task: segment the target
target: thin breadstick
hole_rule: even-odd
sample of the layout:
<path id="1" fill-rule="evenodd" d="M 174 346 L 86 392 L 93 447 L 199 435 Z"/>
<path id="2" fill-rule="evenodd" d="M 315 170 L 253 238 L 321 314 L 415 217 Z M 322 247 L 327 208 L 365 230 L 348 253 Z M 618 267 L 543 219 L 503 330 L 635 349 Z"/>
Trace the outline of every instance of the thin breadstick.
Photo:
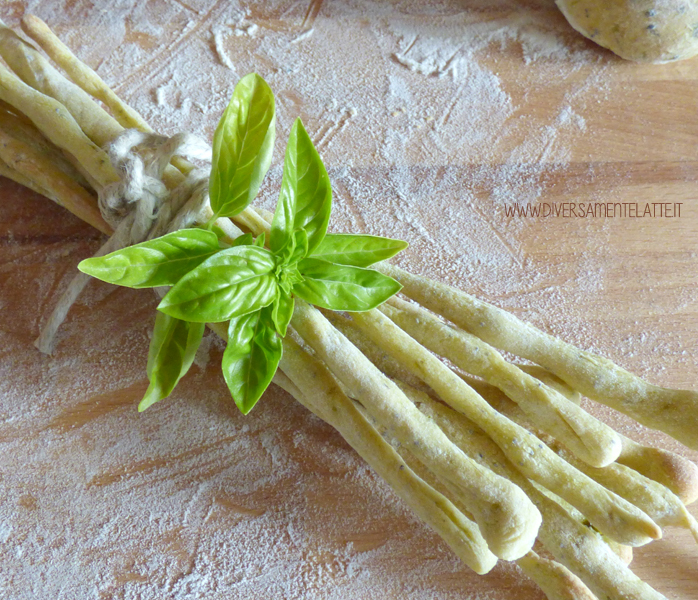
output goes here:
<path id="1" fill-rule="evenodd" d="M 515 403 L 505 396 L 503 392 L 494 386 L 476 378 L 466 375 L 460 376 L 481 396 L 499 412 L 510 418 L 515 415 L 521 416 L 522 420 L 517 423 L 528 428 L 530 425 L 527 421 L 523 412 Z M 601 534 L 603 540 L 623 562 L 627 565 L 631 563 L 633 558 L 633 552 L 632 547 L 622 544 Z M 569 511 L 578 512 L 576 509 L 568 505 L 564 507 Z M 512 414 L 509 414 L 508 410 L 512 410 Z M 558 498 L 559 503 L 564 501 Z"/>
<path id="2" fill-rule="evenodd" d="M 677 526 L 690 530 L 698 542 L 698 524 L 679 498 L 663 485 L 646 477 L 625 465 L 613 463 L 603 468 L 594 468 L 578 460 L 561 446 L 558 441 L 539 431 L 533 426 L 519 406 L 492 386 L 485 394 L 482 388 L 488 384 L 478 386 L 482 396 L 497 410 L 519 425 L 531 431 L 555 452 L 574 467 L 598 483 L 627 500 L 642 510 L 660 526 Z"/>
<path id="3" fill-rule="evenodd" d="M 568 386 L 565 382 L 549 371 L 538 365 L 524 364 L 515 363 L 517 367 L 529 375 L 537 379 L 550 387 L 575 404 L 580 405 L 581 401 L 581 394 L 577 391 Z"/>
<path id="4" fill-rule="evenodd" d="M 355 324 L 340 313 L 333 311 L 323 311 L 325 316 L 335 328 L 339 331 L 371 361 L 379 370 L 392 379 L 402 381 L 418 389 L 428 388 L 416 376 L 370 340 Z"/>
<path id="5" fill-rule="evenodd" d="M 12 180 L 19 184 L 32 190 L 35 192 L 48 198 L 62 206 L 62 202 L 57 199 L 51 192 L 41 187 L 34 181 L 28 178 L 21 173 L 10 167 L 0 159 L 0 176 L 2 176 Z"/>
<path id="6" fill-rule="evenodd" d="M 542 557 L 532 551 L 517 561 L 518 566 L 541 588 L 549 600 L 597 600 L 597 598 L 582 581 L 579 577 L 570 571 L 563 565 L 555 561 Z"/>
<path id="7" fill-rule="evenodd" d="M 33 147 L 36 152 L 43 155 L 53 163 L 54 167 L 60 170 L 89 192 L 94 192 L 88 181 L 72 163 L 68 161 L 64 153 L 46 138 L 32 123 L 26 116 L 8 104 L 0 100 L 0 128 L 13 137 Z"/>
<path id="8" fill-rule="evenodd" d="M 35 150 L 35 148 L 10 136 L 4 128 L 0 128 L 0 158 L 9 167 L 36 184 L 38 188 L 44 190 L 55 201 L 83 220 L 105 233 L 109 232 L 110 228 L 102 217 L 100 212 L 95 206 L 93 196 L 62 171 L 56 167 L 53 161 Z"/>
<path id="9" fill-rule="evenodd" d="M 519 485 L 539 509 L 543 517 L 538 537 L 548 551 L 561 563 L 574 573 L 602 600 L 666 600 L 663 596 L 633 574 L 604 541 L 602 536 L 584 524 L 581 515 L 576 515 L 564 508 L 564 502 L 559 502 L 522 476 L 492 440 L 475 423 L 447 406 L 435 401 L 425 394 L 403 386 L 406 395 L 426 414 L 436 421 L 439 427 L 468 455 Z"/>
<path id="10" fill-rule="evenodd" d="M 675 453 L 665 450 L 641 445 L 626 437 L 621 435 L 622 450 L 617 462 L 627 466 L 647 477 L 665 486 L 675 494 L 687 505 L 692 503 L 698 499 L 698 466 L 691 461 Z"/>
<path id="11" fill-rule="evenodd" d="M 33 123 L 51 142 L 71 155 L 75 160 L 92 185 L 98 190 L 112 183 L 118 182 L 118 178 L 106 154 L 86 136 L 68 110 L 59 102 L 33 89 L 0 64 L 0 98 L 27 116 Z"/>
<path id="12" fill-rule="evenodd" d="M 327 365 L 334 374 L 366 408 L 375 419 L 389 428 L 392 434 L 406 446 L 440 479 L 451 482 L 460 492 L 460 497 L 476 521 L 491 551 L 500 558 L 511 560 L 518 558 L 530 550 L 540 523 L 540 515 L 521 491 L 507 480 L 494 476 L 491 471 L 479 467 L 476 462 L 468 458 L 449 441 L 440 429 L 422 415 L 391 380 L 386 377 L 315 309 L 297 298 L 292 324 L 296 331 Z"/>
<path id="13" fill-rule="evenodd" d="M 516 561 L 520 568 L 539 585 L 549 600 L 596 600 L 596 598 L 580 579 L 563 566 L 553 561 L 541 558 L 532 550 Z M 410 469 L 435 489 L 451 500 L 454 504 L 466 517 L 470 517 L 466 507 L 458 500 L 458 491 L 448 482 L 440 482 L 409 450 L 389 438 L 388 442 L 392 444 Z M 424 398 L 417 390 L 401 382 L 396 382 L 399 386 L 414 403 L 419 406 L 419 398 Z M 364 407 L 357 403 L 357 408 L 377 430 L 382 435 L 388 435 L 387 429 L 374 421 L 366 411 Z"/>
<path id="14" fill-rule="evenodd" d="M 0 54 L 14 73 L 28 85 L 45 95 L 53 98 L 66 107 L 86 135 L 97 145 L 102 147 L 117 136 L 123 130 L 118 122 L 92 100 L 92 98 L 79 87 L 66 79 L 45 59 L 43 55 L 22 39 L 0 21 Z"/>
<path id="15" fill-rule="evenodd" d="M 34 15 L 25 15 L 22 19 L 21 24 L 23 29 L 46 53 L 52 60 L 64 70 L 75 84 L 79 86 L 87 93 L 103 102 L 113 114 L 117 122 L 124 128 L 135 128 L 144 132 L 152 132 L 151 128 L 138 112 L 122 101 L 100 77 L 89 67 L 77 58 L 68 47 L 63 44 L 60 40 L 42 20 Z"/>
<path id="16" fill-rule="evenodd" d="M 432 314 L 418 306 L 394 297 L 379 309 L 418 342 L 433 352 L 446 358 L 464 371 L 480 377 L 502 390 L 521 407 L 532 423 L 558 440 L 577 456 L 593 466 L 602 467 L 614 461 L 621 452 L 621 443 L 617 434 L 609 427 L 599 421 L 555 391 L 508 362 L 492 347 L 473 335 L 445 324 Z"/>
<path id="17" fill-rule="evenodd" d="M 415 474 L 404 462 L 399 455 L 380 435 L 361 414 L 341 390 L 324 365 L 308 354 L 293 340 L 285 338 L 281 368 L 284 372 L 278 372 L 274 380 L 295 397 L 297 401 L 334 427 L 368 464 L 385 480 L 410 508 L 446 542 L 461 560 L 476 572 L 482 574 L 489 572 L 498 560 L 490 551 L 476 524 L 467 518 L 444 496 L 435 490 Z"/>
<path id="18" fill-rule="evenodd" d="M 370 339 L 418 376 L 437 393 L 443 401 L 478 424 L 497 444 L 521 473 L 546 487 L 580 510 L 597 529 L 609 537 L 627 545 L 639 546 L 661 537 L 661 530 L 651 519 L 635 506 L 604 488 L 568 464 L 543 444 L 532 434 L 497 412 L 455 373 L 378 310 L 352 314 L 352 318 Z"/>
<path id="19" fill-rule="evenodd" d="M 603 403 L 630 416 L 646 426 L 666 432 L 690 448 L 698 449 L 698 391 L 665 389 L 648 383 L 618 366 L 609 360 L 579 349 L 537 329 L 505 311 L 449 286 L 416 276 L 387 263 L 380 263 L 378 270 L 398 280 L 404 287 L 401 292 L 495 347 L 531 360 L 557 375 L 572 387 L 589 398 Z"/>

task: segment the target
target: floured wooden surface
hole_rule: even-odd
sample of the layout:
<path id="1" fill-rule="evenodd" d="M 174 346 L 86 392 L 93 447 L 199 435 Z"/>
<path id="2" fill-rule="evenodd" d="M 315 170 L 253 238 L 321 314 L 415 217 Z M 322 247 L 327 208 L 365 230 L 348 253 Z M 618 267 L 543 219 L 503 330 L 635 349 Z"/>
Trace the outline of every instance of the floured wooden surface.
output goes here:
<path id="1" fill-rule="evenodd" d="M 274 166 L 262 191 L 264 206 L 272 208 L 280 180 L 283 146 L 293 119 L 300 114 L 324 158 L 334 185 L 334 231 L 365 231 L 409 240 L 411 247 L 398 262 L 410 269 L 465 288 L 584 348 L 601 353 L 655 383 L 695 389 L 698 384 L 698 302 L 695 285 L 698 254 L 696 61 L 645 67 L 622 62 L 573 33 L 550 1 L 438 3 L 425 10 L 419 2 L 253 2 L 230 7 L 228 2 L 155 0 L 146 2 L 15 2 L 0 8 L 0 17 L 13 27 L 24 11 L 34 12 L 160 131 L 190 130 L 208 139 L 237 79 L 253 69 L 266 78 L 277 96 L 278 132 Z M 45 358 L 31 343 L 78 262 L 99 247 L 100 235 L 46 200 L 2 179 L 0 269 L 0 598 L 224 598 L 367 598 L 541 600 L 542 594 L 505 562 L 484 578 L 469 573 L 332 431 L 274 387 L 247 418 L 240 415 L 228 397 L 219 370 L 221 350 L 214 338 L 172 398 L 139 415 L 135 407 L 146 386 L 145 362 L 155 300 L 151 293 L 92 283 L 59 334 L 57 353 Z M 668 528 L 664 540 L 637 551 L 633 569 L 669 598 L 698 598 L 698 550 L 687 532 Z M 535 202 L 683 202 L 681 219 L 507 218 L 504 204 Z M 628 435 L 697 457 L 673 442 L 603 408 L 590 409 Z"/>

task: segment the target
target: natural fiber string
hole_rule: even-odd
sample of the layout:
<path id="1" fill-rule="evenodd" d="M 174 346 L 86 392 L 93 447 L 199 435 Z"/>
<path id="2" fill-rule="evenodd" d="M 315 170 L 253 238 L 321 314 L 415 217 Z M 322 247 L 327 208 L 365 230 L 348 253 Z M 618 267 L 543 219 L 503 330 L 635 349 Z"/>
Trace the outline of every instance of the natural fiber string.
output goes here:
<path id="1" fill-rule="evenodd" d="M 102 256 L 119 249 L 157 237 L 165 233 L 188 227 L 199 221 L 202 211 L 209 205 L 208 182 L 210 168 L 194 168 L 179 185 L 169 191 L 163 182 L 163 175 L 174 155 L 202 161 L 210 165 L 211 149 L 205 142 L 189 134 L 181 133 L 169 137 L 127 129 L 105 148 L 119 176 L 119 181 L 100 190 L 98 201 L 101 215 L 114 230 L 113 235 L 93 256 Z M 91 277 L 79 272 L 69 284 L 34 343 L 41 352 L 51 354 L 54 347 L 55 334 Z"/>

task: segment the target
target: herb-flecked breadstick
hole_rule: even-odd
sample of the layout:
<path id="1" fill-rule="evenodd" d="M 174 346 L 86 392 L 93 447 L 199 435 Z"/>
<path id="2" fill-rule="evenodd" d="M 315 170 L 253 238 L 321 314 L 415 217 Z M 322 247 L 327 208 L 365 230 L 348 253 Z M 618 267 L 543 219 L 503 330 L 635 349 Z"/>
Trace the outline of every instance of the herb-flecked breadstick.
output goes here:
<path id="1" fill-rule="evenodd" d="M 22 18 L 21 25 L 24 30 L 46 53 L 57 64 L 65 71 L 75 84 L 81 87 L 84 91 L 101 101 L 107 106 L 121 126 L 125 128 L 134 128 L 146 132 L 151 132 L 152 130 L 142 117 L 133 108 L 121 101 L 106 83 L 89 67 L 77 58 L 68 47 L 63 44 L 60 40 L 41 19 L 33 15 L 26 15 Z"/>
<path id="2" fill-rule="evenodd" d="M 665 486 L 675 494 L 686 504 L 690 504 L 698 499 L 698 466 L 691 461 L 675 453 L 662 449 L 644 446 L 626 437 L 621 435 L 622 450 L 617 462 L 627 466 L 647 477 Z"/>
<path id="3" fill-rule="evenodd" d="M 406 504 L 446 542 L 463 562 L 479 574 L 488 573 L 498 560 L 490 551 L 476 524 L 464 516 L 449 500 L 420 478 L 407 466 L 396 451 L 383 439 L 346 396 L 323 364 L 305 352 L 296 342 L 287 337 L 284 341 L 284 352 L 281 365 L 284 373 L 278 372 L 275 381 L 295 397 L 300 403 L 334 427 L 357 452 L 393 489 Z"/>
<path id="4" fill-rule="evenodd" d="M 507 411 L 508 407 L 512 409 L 513 413 L 521 416 L 523 420 L 518 422 L 519 424 L 526 423 L 525 427 L 530 427 L 530 425 L 519 407 L 512 401 L 499 389 L 477 378 L 465 375 L 462 375 L 463 379 L 485 399 L 490 404 L 499 412 L 511 418 L 513 417 Z M 626 545 L 620 544 L 614 540 L 602 535 L 603 540 L 611 549 L 627 565 L 631 563 L 633 558 L 633 552 L 632 547 Z M 577 511 L 572 507 L 568 505 L 564 507 L 568 510 Z M 566 384 L 560 386 L 561 392 L 565 392 Z"/>
<path id="5" fill-rule="evenodd" d="M 516 354 L 534 362 L 552 372 L 588 398 L 601 402 L 632 417 L 642 424 L 668 433 L 690 448 L 698 449 L 698 391 L 665 389 L 648 383 L 604 358 L 579 349 L 537 329 L 505 311 L 449 286 L 416 276 L 385 262 L 376 268 L 399 281 L 404 287 L 401 292 L 495 347 Z"/>
<path id="6" fill-rule="evenodd" d="M 515 363 L 517 367 L 529 375 L 537 379 L 546 385 L 550 387 L 575 404 L 580 405 L 581 401 L 581 394 L 569 386 L 563 381 L 551 372 L 538 365 L 524 364 Z"/>
<path id="7" fill-rule="evenodd" d="M 688 529 L 698 540 L 698 524 L 678 497 L 663 485 L 622 464 L 613 463 L 603 468 L 594 468 L 575 458 L 553 438 L 535 429 L 519 406 L 496 389 L 491 389 L 489 393 L 480 394 L 497 410 L 519 425 L 528 429 L 565 460 L 595 481 L 637 506 L 661 526 L 676 526 Z"/>
<path id="8" fill-rule="evenodd" d="M 40 131 L 53 143 L 64 150 L 75 159 L 77 168 L 86 175 L 91 184 L 98 190 L 119 180 L 106 153 L 87 137 L 68 110 L 59 102 L 33 89 L 0 64 L 0 98 L 27 116 Z"/>
<path id="9" fill-rule="evenodd" d="M 101 147 L 115 138 L 123 130 L 119 123 L 98 105 L 79 87 L 69 81 L 54 68 L 43 55 L 23 40 L 0 21 L 0 55 L 19 78 L 36 90 L 55 99 L 68 109 L 83 131 L 94 143 Z"/>
<path id="10" fill-rule="evenodd" d="M 39 152 L 32 146 L 9 135 L 6 129 L 0 127 L 0 159 L 10 168 L 36 184 L 38 188 L 46 191 L 54 201 L 60 204 L 79 217 L 104 233 L 111 230 L 94 204 L 94 197 L 86 190 L 58 168 L 52 160 Z"/>
<path id="11" fill-rule="evenodd" d="M 417 375 L 449 405 L 469 418 L 487 432 L 521 473 L 551 490 L 581 511 L 597 529 L 609 537 L 625 544 L 639 546 L 661 537 L 661 530 L 649 517 L 636 507 L 601 486 L 568 464 L 543 444 L 534 435 L 497 412 L 455 373 L 378 310 L 363 313 L 351 313 L 352 319 L 372 340 Z"/>
<path id="12" fill-rule="evenodd" d="M 542 557 L 532 551 L 517 561 L 518 566 L 541 588 L 549 600 L 597 600 L 596 596 L 589 589 L 575 574 L 571 572 L 563 565 L 555 561 Z"/>
<path id="13" fill-rule="evenodd" d="M 538 537 L 545 547 L 556 559 L 579 577 L 600 600 L 666 600 L 663 596 L 637 577 L 611 549 L 599 534 L 584 524 L 581 516 L 570 512 L 522 476 L 492 440 L 470 420 L 448 407 L 431 399 L 425 394 L 403 387 L 408 397 L 423 411 L 436 421 L 446 434 L 467 454 L 520 486 L 541 512 L 543 520 Z"/>
<path id="14" fill-rule="evenodd" d="M 543 559 L 532 550 L 516 561 L 526 575 L 533 579 L 545 593 L 548 600 L 596 600 L 596 598 L 582 581 L 562 565 L 551 560 Z M 470 516 L 467 510 L 458 499 L 458 491 L 448 482 L 439 481 L 412 453 L 393 439 L 389 439 L 407 465 L 421 478 L 452 501 L 455 506 L 466 516 Z M 396 381 L 401 390 L 418 406 L 427 395 L 402 382 Z M 375 422 L 361 405 L 357 403 L 359 409 L 382 435 L 388 435 L 386 428 Z M 442 407 L 454 414 L 453 410 Z"/>
<path id="15" fill-rule="evenodd" d="M 365 407 L 375 420 L 388 428 L 393 436 L 408 448 L 440 479 L 451 482 L 460 492 L 460 497 L 476 521 L 491 551 L 500 558 L 515 560 L 530 550 L 540 523 L 540 515 L 519 488 L 469 459 L 449 441 L 440 429 L 422 415 L 391 380 L 386 377 L 315 309 L 297 298 L 292 324 L 296 331 L 327 365 L 333 373 Z"/>
<path id="16" fill-rule="evenodd" d="M 418 306 L 392 297 L 380 310 L 418 342 L 433 352 L 446 358 L 466 372 L 480 377 L 499 388 L 518 404 L 535 425 L 558 440 L 577 456 L 593 466 L 602 467 L 612 462 L 620 455 L 621 445 L 619 437 L 613 430 L 552 389 L 505 360 L 497 350 L 473 335 L 445 324 L 434 315 Z"/>
<path id="17" fill-rule="evenodd" d="M 616 462 L 631 468 L 645 477 L 662 485 L 670 490 L 685 504 L 689 504 L 698 499 L 698 466 L 688 459 L 669 451 L 639 444 L 618 433 L 622 443 L 622 451 Z M 500 390 L 480 380 L 465 376 L 466 382 L 477 391 L 500 412 L 505 412 L 506 406 L 501 405 L 502 400 L 511 403 Z M 570 388 L 564 383 L 557 387 L 562 394 L 574 401 L 575 395 L 569 392 Z M 530 366 L 522 366 L 522 369 L 533 368 Z M 531 373 L 537 373 L 534 368 Z"/>

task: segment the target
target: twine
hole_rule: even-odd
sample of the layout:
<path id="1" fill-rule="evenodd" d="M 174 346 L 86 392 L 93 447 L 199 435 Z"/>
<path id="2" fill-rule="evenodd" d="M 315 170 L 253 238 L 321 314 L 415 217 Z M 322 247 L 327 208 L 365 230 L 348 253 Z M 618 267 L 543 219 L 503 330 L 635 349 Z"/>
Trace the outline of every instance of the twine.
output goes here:
<path id="1" fill-rule="evenodd" d="M 209 205 L 208 184 L 212 149 L 205 142 L 190 134 L 181 133 L 168 137 L 127 128 L 105 148 L 108 155 L 120 179 L 99 191 L 98 202 L 103 219 L 114 229 L 113 236 L 93 255 L 97 257 L 196 224 Z M 53 352 L 56 333 L 91 277 L 79 271 L 69 284 L 34 343 L 41 352 L 48 354 Z M 163 175 L 174 155 L 191 160 L 197 159 L 206 163 L 205 168 L 193 168 L 181 183 L 170 191 L 163 182 Z"/>

